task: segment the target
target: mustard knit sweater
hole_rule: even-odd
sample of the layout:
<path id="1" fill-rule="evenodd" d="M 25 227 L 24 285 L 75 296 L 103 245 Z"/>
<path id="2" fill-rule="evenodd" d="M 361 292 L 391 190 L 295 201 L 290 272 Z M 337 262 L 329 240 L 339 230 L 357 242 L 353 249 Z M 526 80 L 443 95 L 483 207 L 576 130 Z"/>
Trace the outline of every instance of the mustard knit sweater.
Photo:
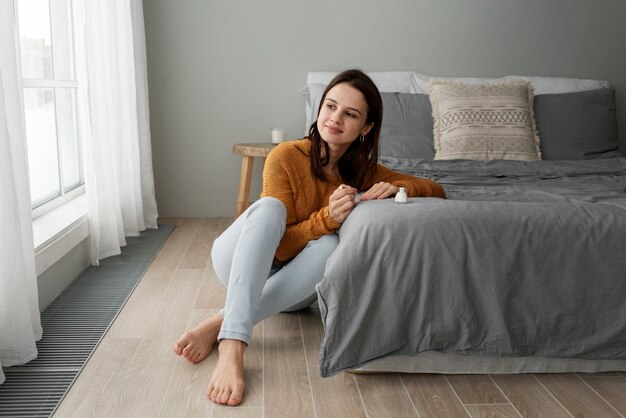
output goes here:
<path id="1" fill-rule="evenodd" d="M 286 261 L 296 256 L 311 240 L 315 240 L 326 234 L 334 233 L 342 225 L 333 220 L 329 213 L 329 196 L 340 186 L 341 181 L 339 177 L 329 178 L 329 182 L 321 181 L 312 174 L 310 167 L 310 158 L 311 140 L 305 139 L 281 143 L 272 150 L 266 159 L 263 175 L 263 189 L 260 197 L 273 197 L 278 199 L 285 205 L 287 214 L 286 229 L 275 255 L 277 260 Z M 433 181 L 399 173 L 378 164 L 373 183 L 384 181 L 399 187 L 404 187 L 409 197 L 430 196 L 445 198 L 445 193 L 442 187 Z"/>

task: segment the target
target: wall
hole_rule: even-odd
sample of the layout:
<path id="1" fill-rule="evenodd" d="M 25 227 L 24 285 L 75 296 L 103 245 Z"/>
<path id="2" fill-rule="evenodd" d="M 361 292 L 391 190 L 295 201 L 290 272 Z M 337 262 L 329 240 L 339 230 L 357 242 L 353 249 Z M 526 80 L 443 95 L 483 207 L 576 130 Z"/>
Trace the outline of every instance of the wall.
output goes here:
<path id="1" fill-rule="evenodd" d="M 234 1 L 212 0 L 150 0 L 144 2 L 147 42 L 152 137 L 157 201 L 161 216 L 215 216 L 232 215 L 235 207 L 241 159 L 231 153 L 232 145 L 239 142 L 269 142 L 269 127 L 283 125 L 289 138 L 302 137 L 304 130 L 304 98 L 298 91 L 304 84 L 308 71 L 336 71 L 356 66 L 366 71 L 406 70 L 441 76 L 498 76 L 514 74 L 605 79 L 610 81 L 616 90 L 621 150 L 626 151 L 626 58 L 623 41 L 626 37 L 626 3 L 622 0 L 530 0 L 526 1 L 506 0 L 388 0 L 299 1 L 295 0 Z M 252 193 L 260 193 L 260 164 L 257 158 Z"/>
<path id="2" fill-rule="evenodd" d="M 38 285 L 39 308 L 42 311 L 76 279 L 90 264 L 89 251 L 89 238 L 83 240 L 58 261 L 47 269 L 37 277 Z"/>

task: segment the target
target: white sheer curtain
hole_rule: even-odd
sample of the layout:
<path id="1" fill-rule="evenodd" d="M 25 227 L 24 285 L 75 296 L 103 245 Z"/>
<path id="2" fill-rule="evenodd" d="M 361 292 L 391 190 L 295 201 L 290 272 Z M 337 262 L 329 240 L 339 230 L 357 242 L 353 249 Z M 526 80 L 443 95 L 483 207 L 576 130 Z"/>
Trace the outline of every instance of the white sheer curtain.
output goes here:
<path id="1" fill-rule="evenodd" d="M 120 253 L 120 247 L 126 244 L 125 236 L 135 236 L 146 228 L 156 228 L 157 213 L 154 189 L 149 126 L 146 57 L 142 0 L 121 0 L 89 1 L 77 2 L 78 13 L 83 20 L 84 30 L 77 34 L 77 47 L 86 52 L 85 59 L 79 58 L 77 63 L 80 89 L 82 93 L 79 101 L 85 138 L 85 179 L 88 199 L 92 263 L 97 264 L 100 259 Z"/>
<path id="2" fill-rule="evenodd" d="M 13 4 L 13 0 L 0 0 L 0 257 L 0 384 L 6 380 L 1 368 L 28 362 L 37 356 L 35 341 L 40 339 L 42 335 L 38 304 L 37 284 L 35 266 L 26 147 L 21 111 L 21 96 L 18 82 L 16 44 Z"/>

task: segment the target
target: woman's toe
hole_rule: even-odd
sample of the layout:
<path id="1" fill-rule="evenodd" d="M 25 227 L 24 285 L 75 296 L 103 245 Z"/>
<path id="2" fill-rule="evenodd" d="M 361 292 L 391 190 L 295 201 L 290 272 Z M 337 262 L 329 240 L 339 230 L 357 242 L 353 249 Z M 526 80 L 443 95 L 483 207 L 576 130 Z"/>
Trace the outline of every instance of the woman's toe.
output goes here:
<path id="1" fill-rule="evenodd" d="M 220 403 L 223 404 L 227 404 L 229 400 L 231 393 L 229 390 L 226 390 L 222 392 L 220 398 Z"/>

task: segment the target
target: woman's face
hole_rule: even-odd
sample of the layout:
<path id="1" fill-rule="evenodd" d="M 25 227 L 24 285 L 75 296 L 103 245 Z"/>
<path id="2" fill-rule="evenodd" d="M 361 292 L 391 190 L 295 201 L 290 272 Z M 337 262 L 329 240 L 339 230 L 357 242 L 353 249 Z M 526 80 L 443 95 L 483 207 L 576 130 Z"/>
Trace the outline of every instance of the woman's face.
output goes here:
<path id="1" fill-rule="evenodd" d="M 317 127 L 322 139 L 332 147 L 347 148 L 351 143 L 362 135 L 367 135 L 373 126 L 373 123 L 366 124 L 368 107 L 365 98 L 361 92 L 347 83 L 340 83 L 331 88 L 327 93 L 319 113 L 317 121 Z"/>

